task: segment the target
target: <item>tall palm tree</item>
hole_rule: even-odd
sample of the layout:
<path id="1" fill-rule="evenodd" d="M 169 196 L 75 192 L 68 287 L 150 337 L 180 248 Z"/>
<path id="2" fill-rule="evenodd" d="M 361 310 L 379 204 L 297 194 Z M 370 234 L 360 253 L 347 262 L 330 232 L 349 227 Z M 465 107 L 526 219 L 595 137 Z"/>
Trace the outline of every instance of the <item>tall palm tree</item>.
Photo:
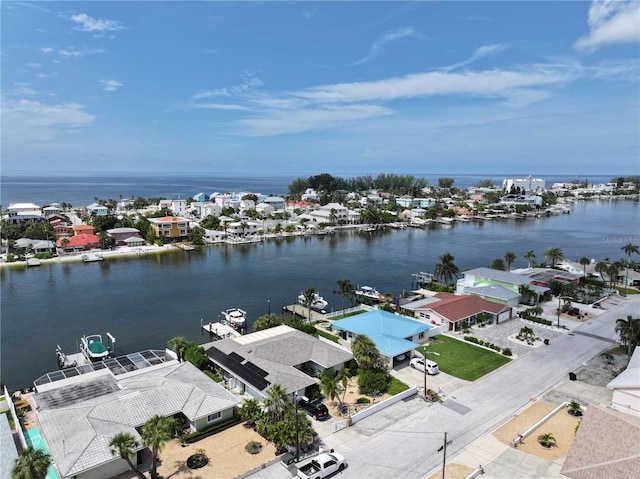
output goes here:
<path id="1" fill-rule="evenodd" d="M 15 461 L 11 473 L 12 479 L 44 479 L 51 464 L 51 459 L 49 455 L 43 451 L 36 449 L 32 446 L 30 446 L 20 452 L 18 457 Z"/>
<path id="2" fill-rule="evenodd" d="M 556 263 L 562 260 L 564 256 L 562 249 L 557 247 L 550 247 L 544 250 L 544 255 L 545 259 L 551 262 L 552 267 L 555 267 Z"/>
<path id="3" fill-rule="evenodd" d="M 595 272 L 599 273 L 602 280 L 606 287 L 606 285 L 607 281 L 606 276 L 608 265 L 607 263 L 603 261 L 598 261 L 600 262 L 597 262 L 594 268 Z"/>
<path id="4" fill-rule="evenodd" d="M 640 250 L 639 246 L 632 243 L 629 243 L 622 247 L 622 249 L 628 258 L 626 266 L 625 292 L 625 296 L 627 291 L 628 283 L 628 277 L 629 269 L 631 266 L 631 254 L 635 253 L 636 254 L 640 254 Z"/>
<path id="5" fill-rule="evenodd" d="M 366 369 L 371 368 L 377 364 L 379 360 L 379 352 L 375 344 L 371 338 L 365 335 L 358 335 L 351 341 L 351 349 L 355 360 L 361 368 Z"/>
<path id="6" fill-rule="evenodd" d="M 614 287 L 620 272 L 624 267 L 623 261 L 616 261 L 608 265 L 607 269 L 607 273 L 609 276 L 611 287 Z"/>
<path id="7" fill-rule="evenodd" d="M 345 307 L 344 306 L 344 302 L 346 298 L 352 298 L 355 293 L 355 289 L 350 280 L 346 279 L 337 280 L 338 289 L 334 291 L 334 294 L 339 294 L 342 298 L 342 310 L 344 311 Z"/>
<path id="8" fill-rule="evenodd" d="M 176 336 L 169 340 L 168 343 L 169 348 L 176 352 L 179 362 L 182 362 L 184 353 L 189 343 L 183 336 Z"/>
<path id="9" fill-rule="evenodd" d="M 517 256 L 516 255 L 513 251 L 507 251 L 504 255 L 504 259 L 507 264 L 507 271 L 510 271 L 510 267 L 512 263 L 516 260 Z"/>
<path id="10" fill-rule="evenodd" d="M 524 257 L 528 262 L 528 268 L 531 268 L 533 260 L 536 256 L 533 250 L 529 250 L 524 256 Z"/>
<path id="11" fill-rule="evenodd" d="M 455 258 L 450 253 L 446 253 L 440 257 L 440 263 L 436 264 L 434 270 L 434 274 L 437 279 L 442 279 L 445 283 L 446 286 L 448 286 L 454 276 L 458 277 L 459 273 L 459 269 L 453 262 Z"/>
<path id="12" fill-rule="evenodd" d="M 534 290 L 528 285 L 520 285 L 519 288 L 519 295 L 520 293 L 522 299 L 522 303 L 527 304 L 531 304 L 531 299 L 536 297 L 536 294 Z"/>
<path id="13" fill-rule="evenodd" d="M 586 266 L 591 263 L 590 262 L 589 258 L 585 257 L 581 257 L 579 261 L 579 262 L 583 267 L 583 275 L 586 280 L 587 277 L 586 270 Z"/>
<path id="14" fill-rule="evenodd" d="M 342 368 L 342 369 L 338 371 L 336 375 L 336 379 L 340 382 L 343 388 L 343 395 L 340 403 L 344 403 L 344 399 L 346 394 L 348 384 L 350 376 L 351 376 L 350 372 L 348 368 Z"/>
<path id="15" fill-rule="evenodd" d="M 266 396 L 264 402 L 267 414 L 272 421 L 274 423 L 282 420 L 288 408 L 292 405 L 290 397 L 286 390 L 284 390 L 280 384 L 274 383 L 266 392 Z"/>
<path id="16" fill-rule="evenodd" d="M 158 455 L 164 446 L 175 434 L 177 430 L 177 423 L 175 419 L 158 415 L 152 417 L 143 425 L 141 437 L 144 445 L 150 448 L 152 453 L 151 479 L 158 479 L 157 466 Z"/>
<path id="17" fill-rule="evenodd" d="M 627 315 L 626 319 L 620 318 L 616 320 L 615 330 L 620 336 L 622 344 L 626 346 L 628 358 L 630 359 L 636 346 L 640 343 L 640 318 L 634 318 L 630 315 Z"/>
<path id="18" fill-rule="evenodd" d="M 311 320 L 311 307 L 314 301 L 316 293 L 317 293 L 316 289 L 313 287 L 309 287 L 302 293 L 303 295 L 303 301 L 308 310 L 308 318 L 310 322 Z"/>
<path id="19" fill-rule="evenodd" d="M 329 397 L 332 402 L 337 396 L 339 399 L 338 388 L 338 380 L 336 374 L 323 374 L 320 379 L 320 388 L 324 396 Z"/>
<path id="20" fill-rule="evenodd" d="M 131 458 L 136 452 L 136 451 L 140 446 L 133 435 L 127 432 L 120 432 L 113 436 L 110 441 L 109 444 L 110 451 L 112 455 L 119 455 L 126 462 L 129 467 L 136 475 L 140 479 L 146 479 L 146 476 L 132 463 Z"/>

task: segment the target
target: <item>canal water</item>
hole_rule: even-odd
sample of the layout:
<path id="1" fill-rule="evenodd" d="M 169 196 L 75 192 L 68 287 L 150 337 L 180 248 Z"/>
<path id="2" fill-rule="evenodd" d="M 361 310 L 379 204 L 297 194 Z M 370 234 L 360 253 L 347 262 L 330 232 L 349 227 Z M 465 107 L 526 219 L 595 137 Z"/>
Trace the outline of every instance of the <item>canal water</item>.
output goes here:
<path id="1" fill-rule="evenodd" d="M 333 293 L 339 279 L 348 279 L 355 285 L 368 285 L 397 296 L 413 287 L 411 274 L 420 271 L 432 272 L 442 253 L 451 253 L 457 266 L 462 270 L 488 265 L 508 251 L 514 251 L 518 258 L 511 268 L 526 267 L 525 253 L 532 249 L 540 262 L 547 247 L 560 247 L 567 259 L 576 260 L 584 256 L 598 260 L 624 258 L 622 247 L 628 243 L 639 244 L 640 209 L 636 201 L 596 200 L 575 204 L 571 214 L 528 220 L 507 220 L 465 223 L 424 229 L 388 230 L 366 233 L 349 232 L 326 236 L 296 237 L 245 245 L 216 245 L 189 252 L 182 251 L 138 257 L 110 259 L 96 263 L 61 263 L 28 269 L 9 267 L 0 268 L 1 288 L 1 380 L 10 388 L 29 386 L 38 376 L 56 369 L 55 346 L 59 345 L 66 351 L 75 350 L 81 335 L 110 332 L 116 339 L 116 352 L 122 354 L 144 349 L 164 348 L 170 338 L 179 335 L 195 341 L 205 341 L 200 332 L 200 322 L 216 321 L 222 310 L 239 306 L 248 312 L 249 324 L 268 312 L 279 312 L 283 305 L 294 303 L 299 293 L 309 287 L 315 287 L 329 302 L 328 310 L 341 309 L 341 297 Z"/>

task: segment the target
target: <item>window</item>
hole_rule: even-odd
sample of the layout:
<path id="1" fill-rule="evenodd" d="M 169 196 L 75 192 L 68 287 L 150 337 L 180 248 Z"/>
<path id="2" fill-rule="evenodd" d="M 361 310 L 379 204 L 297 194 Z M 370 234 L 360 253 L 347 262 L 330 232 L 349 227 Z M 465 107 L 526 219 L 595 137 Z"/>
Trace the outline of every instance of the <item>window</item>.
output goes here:
<path id="1" fill-rule="evenodd" d="M 425 334 L 424 332 L 420 332 L 418 336 L 419 339 L 424 339 Z"/>
<path id="2" fill-rule="evenodd" d="M 221 412 L 218 412 L 207 416 L 207 421 L 210 422 L 214 421 L 220 418 L 221 416 Z"/>

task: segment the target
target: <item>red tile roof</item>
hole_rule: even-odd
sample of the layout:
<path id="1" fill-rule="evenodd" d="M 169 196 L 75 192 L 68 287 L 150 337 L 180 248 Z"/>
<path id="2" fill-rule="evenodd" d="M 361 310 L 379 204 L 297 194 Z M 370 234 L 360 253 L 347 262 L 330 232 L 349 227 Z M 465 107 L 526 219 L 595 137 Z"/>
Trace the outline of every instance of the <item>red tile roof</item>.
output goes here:
<path id="1" fill-rule="evenodd" d="M 61 239 L 57 241 L 58 246 L 62 247 L 74 247 L 94 245 L 99 243 L 99 238 L 97 235 L 89 234 L 77 234 L 68 238 L 68 243 L 64 246 Z"/>
<path id="2" fill-rule="evenodd" d="M 149 220 L 153 220 L 159 222 L 180 222 L 189 221 L 186 219 L 181 217 L 171 216 L 167 216 L 163 217 L 149 218 Z"/>
<path id="3" fill-rule="evenodd" d="M 439 301 L 421 307 L 420 310 L 431 310 L 452 322 L 456 322 L 461 320 L 483 312 L 488 312 L 494 314 L 498 314 L 507 308 L 508 306 L 483 299 L 478 296 L 472 295 L 459 295 L 443 292 L 439 292 L 434 297 L 439 298 Z"/>

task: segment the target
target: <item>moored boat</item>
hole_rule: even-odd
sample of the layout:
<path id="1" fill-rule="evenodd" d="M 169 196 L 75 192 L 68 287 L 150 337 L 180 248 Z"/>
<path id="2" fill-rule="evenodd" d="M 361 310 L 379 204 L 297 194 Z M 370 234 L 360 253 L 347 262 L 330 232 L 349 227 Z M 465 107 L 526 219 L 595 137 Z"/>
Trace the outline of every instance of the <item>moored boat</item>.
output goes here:
<path id="1" fill-rule="evenodd" d="M 375 300 L 380 300 L 380 294 L 374 287 L 366 286 L 362 286 L 356 290 L 355 295 Z"/>
<path id="2" fill-rule="evenodd" d="M 110 349 L 104 343 L 101 335 L 97 334 L 95 335 L 83 336 L 81 339 L 81 350 L 90 361 L 99 361 L 107 358 L 111 353 Z M 111 339 L 113 337 L 108 334 Z"/>
<path id="3" fill-rule="evenodd" d="M 235 328 L 243 328 L 246 323 L 246 311 L 239 308 L 231 308 L 221 312 L 221 320 L 228 325 Z"/>
<path id="4" fill-rule="evenodd" d="M 311 308 L 315 310 L 321 311 L 325 309 L 328 303 L 317 291 L 314 295 L 313 300 L 311 304 Z M 307 305 L 304 293 L 301 293 L 298 297 L 298 303 L 306 307 Z"/>

